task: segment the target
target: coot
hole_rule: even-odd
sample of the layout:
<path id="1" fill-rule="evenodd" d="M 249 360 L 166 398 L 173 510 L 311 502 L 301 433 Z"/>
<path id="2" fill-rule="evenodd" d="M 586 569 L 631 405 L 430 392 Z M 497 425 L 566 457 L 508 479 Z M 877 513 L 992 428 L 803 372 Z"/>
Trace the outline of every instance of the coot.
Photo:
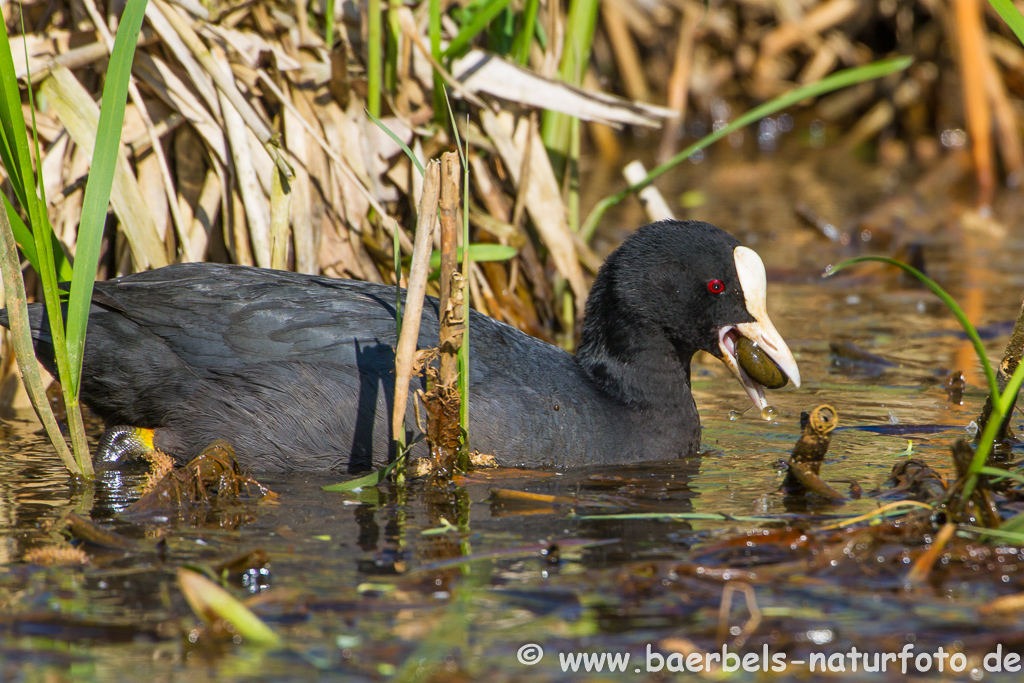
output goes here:
<path id="1" fill-rule="evenodd" d="M 84 354 L 82 400 L 109 425 L 130 425 L 178 461 L 187 461 L 216 438 L 232 442 L 243 465 L 255 471 L 359 471 L 384 464 L 393 454 L 389 417 L 393 394 L 395 330 L 393 287 L 233 265 L 189 262 L 96 283 Z M 756 342 L 798 387 L 800 377 L 794 358 L 766 314 L 766 270 L 757 254 L 720 229 L 702 222 L 663 221 L 639 228 L 604 262 L 589 294 L 578 352 L 575 356 L 484 315 L 471 313 L 470 446 L 495 456 L 500 465 L 574 467 L 671 458 L 695 453 L 700 446 L 700 421 L 690 389 L 690 360 L 697 349 L 709 352 L 730 367 L 758 409 L 766 406 L 763 390 L 737 363 L 736 340 L 742 335 Z M 42 304 L 29 307 L 37 355 L 53 373 L 52 343 Z M 424 309 L 419 346 L 437 345 L 438 302 L 431 297 Z M 407 441 L 412 441 L 415 422 L 410 400 Z"/>

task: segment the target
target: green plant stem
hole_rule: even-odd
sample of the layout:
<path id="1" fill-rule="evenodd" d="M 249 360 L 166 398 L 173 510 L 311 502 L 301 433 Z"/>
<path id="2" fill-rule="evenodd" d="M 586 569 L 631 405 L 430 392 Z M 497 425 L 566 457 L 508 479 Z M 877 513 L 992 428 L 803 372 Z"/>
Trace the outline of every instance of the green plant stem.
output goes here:
<path id="1" fill-rule="evenodd" d="M 402 6 L 397 2 L 393 5 L 389 3 L 387 13 L 388 39 L 386 43 L 386 49 L 384 71 L 384 84 L 386 92 L 395 93 L 398 87 L 398 50 L 401 40 L 401 29 L 398 8 Z"/>
<path id="2" fill-rule="evenodd" d="M 76 254 L 76 265 L 72 277 L 68 308 L 68 359 L 72 373 L 70 381 L 76 398 L 78 394 L 86 331 L 114 176 L 120 153 L 120 142 L 132 65 L 138 37 L 148 0 L 129 0 L 122 15 L 107 69 L 94 152 L 83 200 Z"/>
<path id="3" fill-rule="evenodd" d="M 326 45 L 329 50 L 333 48 L 334 39 L 335 5 L 335 0 L 326 0 L 325 11 L 325 41 Z"/>
<path id="4" fill-rule="evenodd" d="M 441 64 L 441 0 L 429 0 L 428 33 L 430 44 L 431 54 L 436 63 Z M 436 71 L 432 69 L 434 121 L 440 126 L 444 124 L 444 117 L 446 97 L 442 78 Z"/>
<path id="5" fill-rule="evenodd" d="M 27 200 L 26 209 L 30 217 L 33 239 L 40 268 L 37 272 L 42 280 L 45 306 L 62 395 L 66 409 L 77 473 L 91 477 L 93 470 L 78 398 L 78 387 L 80 371 L 70 356 L 71 352 L 65 330 L 64 315 L 58 281 L 55 254 L 62 254 L 60 246 L 54 247 L 53 231 L 48 219 L 41 164 L 37 164 L 33 175 L 32 158 L 28 151 L 28 141 L 22 117 L 21 127 L 14 134 L 13 142 L 17 151 L 17 163 L 20 169 L 20 180 L 23 184 L 21 195 Z M 36 159 L 42 159 L 35 116 L 34 92 L 30 86 L 27 91 L 32 121 L 32 135 Z M 16 105 L 20 109 L 19 91 L 15 82 L 9 91 L 5 87 L 5 97 L 12 93 L 17 98 Z M 26 63 L 28 63 L 27 42 L 23 39 Z M 60 452 L 60 444 L 53 442 L 54 447 Z M 24 19 L 22 15 L 22 32 L 24 37 Z"/>
<path id="6" fill-rule="evenodd" d="M 600 4 L 598 0 L 572 0 L 569 11 L 563 52 L 558 74 L 562 81 L 575 87 L 581 84 L 590 57 L 593 35 L 596 28 L 598 12 Z M 543 116 L 541 135 L 545 146 L 553 157 L 552 162 L 557 177 L 561 175 L 568 149 L 570 131 L 569 124 L 572 117 L 559 112 L 545 111 Z"/>
<path id="7" fill-rule="evenodd" d="M 643 180 L 599 201 L 591 211 L 580 230 L 583 241 L 589 241 L 607 210 L 629 196 L 647 187 L 657 178 L 691 156 L 696 152 L 707 147 L 740 128 L 804 100 L 869 80 L 880 78 L 906 69 L 914 61 L 909 57 L 899 57 L 880 61 L 867 65 L 837 72 L 815 83 L 803 86 L 776 98 L 745 113 L 723 128 L 708 135 L 683 150 L 666 162 L 653 169 Z"/>
<path id="8" fill-rule="evenodd" d="M 445 58 L 457 55 L 468 46 L 474 37 L 487 27 L 490 22 L 508 6 L 510 0 L 489 0 L 480 10 L 474 13 L 471 20 L 466 24 L 460 27 L 459 33 L 454 37 L 447 48 L 440 55 Z"/>
<path id="9" fill-rule="evenodd" d="M 539 8 L 539 0 L 526 0 L 525 6 L 521 15 L 522 24 L 514 40 L 512 48 L 512 53 L 517 62 L 523 65 L 527 65 L 529 60 L 530 50 L 535 32 L 536 20 Z"/>
<path id="10" fill-rule="evenodd" d="M 5 289 L 6 306 L 15 354 L 20 371 L 33 406 L 63 464 L 73 475 L 82 475 L 81 470 L 66 443 L 49 403 L 35 357 L 27 306 L 27 302 L 14 235 L 6 208 L 0 207 L 0 267 Z"/>
<path id="11" fill-rule="evenodd" d="M 458 467 L 464 471 L 468 468 L 468 440 L 469 374 L 470 370 L 469 362 L 471 300 L 471 290 L 469 284 L 470 245 L 469 222 L 469 185 L 468 138 L 464 150 L 449 99 L 445 90 L 445 99 L 464 173 L 462 188 L 463 198 L 462 266 L 464 303 L 463 308 L 465 319 L 463 330 L 463 342 L 457 354 L 458 380 L 458 388 L 460 395 L 460 426 L 464 443 L 457 462 Z M 467 130 L 469 125 L 467 114 Z"/>
<path id="12" fill-rule="evenodd" d="M 368 58 L 368 83 L 367 108 L 374 116 L 379 117 L 381 112 L 382 64 L 382 15 L 381 0 L 368 0 L 367 10 L 368 14 L 368 38 L 367 42 Z"/>

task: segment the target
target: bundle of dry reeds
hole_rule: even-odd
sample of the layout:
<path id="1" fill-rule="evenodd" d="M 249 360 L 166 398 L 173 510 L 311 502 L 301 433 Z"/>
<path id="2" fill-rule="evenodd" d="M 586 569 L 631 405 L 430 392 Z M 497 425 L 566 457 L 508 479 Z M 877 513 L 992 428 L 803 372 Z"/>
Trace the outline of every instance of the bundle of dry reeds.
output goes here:
<path id="1" fill-rule="evenodd" d="M 452 119 L 469 146 L 472 242 L 510 244 L 518 253 L 510 262 L 473 262 L 469 282 L 473 307 L 540 337 L 571 340 L 587 288 L 586 272 L 596 270 L 600 260 L 574 230 L 579 222 L 566 156 L 577 157 L 580 138 L 615 156 L 619 142 L 608 126 L 661 128 L 661 155 L 675 152 L 690 123 L 708 130 L 750 105 L 802 83 L 897 52 L 915 55 L 917 63 L 905 73 L 845 90 L 812 103 L 818 119 L 845 124 L 841 144 L 851 147 L 887 131 L 921 159 L 964 140 L 941 131 L 962 127 L 961 101 L 966 101 L 982 191 L 991 193 L 995 177 L 986 122 L 993 118 L 1008 177 L 1017 179 L 1024 165 L 1019 133 L 1024 53 L 994 14 L 983 16 L 980 0 L 860 3 L 855 0 L 725 0 L 718 2 L 604 0 L 592 10 L 599 14 L 591 58 L 570 79 L 562 72 L 578 9 L 550 1 L 534 4 L 538 40 L 526 42 L 524 67 L 483 31 L 458 53 L 439 61 L 430 41 L 430 2 L 386 8 L 386 36 L 374 42 L 373 4 L 252 1 L 201 5 L 191 0 L 150 0 L 134 66 L 134 83 L 123 130 L 123 159 L 116 178 L 101 278 L 178 261 L 216 260 L 393 283 L 392 234 L 408 254 L 423 182 L 401 145 L 424 162 L 453 147 Z M 43 152 L 41 168 L 55 232 L 73 255 L 105 64 L 120 5 L 57 1 L 1 4 L 22 78 L 33 85 L 31 103 Z M 556 110 L 591 123 L 571 133 L 560 153 L 551 142 L 542 111 Z M 386 54 L 380 126 L 366 114 L 374 54 Z M 473 8 L 441 2 L 441 45 L 460 36 L 459 15 Z M 443 81 L 455 114 L 441 110 L 435 87 Z M 275 166 L 295 172 L 286 188 L 275 187 Z M 502 6 L 517 18 L 527 1 Z M 286 215 L 275 200 L 290 189 Z M 629 101 L 597 92 L 603 84 Z M 633 101 L 664 101 L 666 108 Z"/>

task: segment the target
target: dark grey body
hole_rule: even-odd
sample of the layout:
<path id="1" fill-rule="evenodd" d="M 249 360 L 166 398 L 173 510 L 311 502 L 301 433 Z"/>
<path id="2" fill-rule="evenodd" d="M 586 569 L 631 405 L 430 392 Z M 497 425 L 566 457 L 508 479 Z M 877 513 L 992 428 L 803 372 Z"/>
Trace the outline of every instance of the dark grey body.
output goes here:
<path id="1" fill-rule="evenodd" d="M 82 386 L 83 401 L 107 422 L 157 429 L 155 444 L 180 460 L 188 460 L 214 439 L 224 438 L 233 444 L 243 465 L 258 471 L 303 470 L 361 471 L 386 462 L 392 453 L 390 423 L 394 376 L 394 287 L 227 265 L 182 264 L 97 284 L 86 342 Z M 699 420 L 689 387 L 689 355 L 682 360 L 671 345 L 631 358 L 630 381 L 653 400 L 622 400 L 599 388 L 578 358 L 475 311 L 470 317 L 470 447 L 495 456 L 501 465 L 576 467 L 591 464 L 662 460 L 696 452 L 700 441 Z M 420 348 L 436 347 L 438 335 L 437 301 L 429 298 L 418 339 Z M 52 350 L 40 304 L 30 310 L 40 358 L 52 367 Z M 411 404 L 406 417 L 412 439 L 415 420 Z"/>

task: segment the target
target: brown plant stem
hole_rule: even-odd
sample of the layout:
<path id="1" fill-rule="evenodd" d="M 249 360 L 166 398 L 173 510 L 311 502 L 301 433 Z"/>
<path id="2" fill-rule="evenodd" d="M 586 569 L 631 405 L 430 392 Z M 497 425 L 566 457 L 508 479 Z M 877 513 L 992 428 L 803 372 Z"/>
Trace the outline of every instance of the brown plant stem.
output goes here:
<path id="1" fill-rule="evenodd" d="M 460 194 L 460 165 L 458 155 L 449 151 L 443 155 L 441 161 L 440 227 L 441 237 L 440 312 L 440 336 L 439 341 L 440 361 L 438 385 L 434 390 L 434 396 L 439 402 L 431 416 L 433 423 L 430 430 L 436 473 L 452 472 L 460 447 L 459 418 L 460 400 L 458 389 L 458 354 L 464 340 L 465 315 L 463 279 L 458 270 L 457 249 L 459 228 L 458 213 Z"/>

